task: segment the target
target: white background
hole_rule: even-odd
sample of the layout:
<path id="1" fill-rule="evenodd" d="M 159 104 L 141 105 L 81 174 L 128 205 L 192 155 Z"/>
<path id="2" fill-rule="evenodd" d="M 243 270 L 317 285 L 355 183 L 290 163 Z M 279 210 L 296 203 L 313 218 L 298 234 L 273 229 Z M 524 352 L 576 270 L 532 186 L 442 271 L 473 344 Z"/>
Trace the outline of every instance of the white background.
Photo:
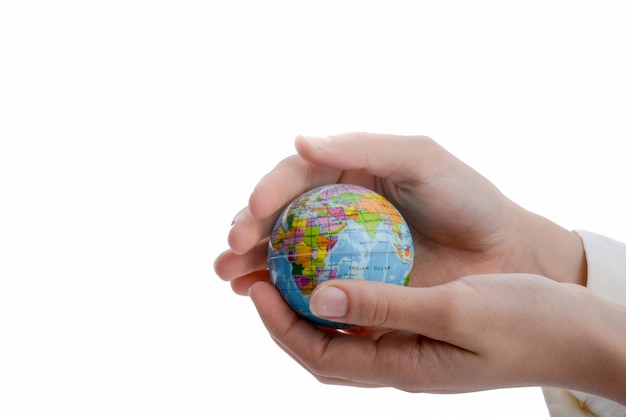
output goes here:
<path id="1" fill-rule="evenodd" d="M 225 247 L 230 223 L 261 176 L 292 151 L 296 134 L 330 134 L 353 130 L 429 135 L 486 176 L 516 202 L 568 228 L 585 228 L 626 241 L 622 143 L 626 137 L 625 16 L 620 2 L 515 2 L 223 1 L 124 1 L 3 1 L 0 10 L 0 416 L 215 416 L 219 415 L 502 416 L 548 416 L 539 388 L 528 388 L 443 396 L 320 385 L 270 341 L 248 298 L 236 296 L 213 272 L 212 261 Z"/>

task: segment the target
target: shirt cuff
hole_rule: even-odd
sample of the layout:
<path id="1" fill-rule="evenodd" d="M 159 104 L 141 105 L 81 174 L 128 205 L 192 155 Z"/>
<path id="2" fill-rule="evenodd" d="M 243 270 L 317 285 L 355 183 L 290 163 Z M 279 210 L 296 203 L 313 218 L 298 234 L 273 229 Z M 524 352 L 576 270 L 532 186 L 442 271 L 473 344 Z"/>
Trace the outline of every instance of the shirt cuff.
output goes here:
<path id="1" fill-rule="evenodd" d="M 626 305 L 626 244 L 598 234 L 582 230 L 574 231 L 579 235 L 583 242 L 587 263 L 587 288 L 599 295 L 611 301 L 622 305 Z"/>

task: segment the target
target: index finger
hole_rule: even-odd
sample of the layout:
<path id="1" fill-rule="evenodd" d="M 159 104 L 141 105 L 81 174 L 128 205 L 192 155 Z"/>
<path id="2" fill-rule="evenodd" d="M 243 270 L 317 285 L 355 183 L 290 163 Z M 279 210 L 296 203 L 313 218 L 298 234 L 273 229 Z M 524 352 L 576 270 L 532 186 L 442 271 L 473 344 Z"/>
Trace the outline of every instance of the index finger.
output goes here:
<path id="1" fill-rule="evenodd" d="M 449 156 L 433 140 L 424 136 L 407 136 L 367 133 L 348 133 L 322 138 L 298 136 L 294 142 L 298 153 L 282 161 L 258 183 L 249 200 L 250 211 L 256 218 L 265 218 L 271 216 L 299 194 L 317 186 L 339 182 L 349 182 L 375 188 L 375 177 L 387 179 L 399 185 L 406 184 L 413 184 L 418 177 L 415 173 L 418 168 L 422 176 L 426 175 L 435 176 L 442 167 L 440 160 L 442 156 Z"/>
<path id="2" fill-rule="evenodd" d="M 261 178 L 250 196 L 248 206 L 250 211 L 255 218 L 264 219 L 275 214 L 296 197 L 302 193 L 314 187 L 337 182 L 341 176 L 341 170 L 315 165 L 304 159 L 299 155 L 293 155 L 278 163 L 274 169 Z"/>
<path id="3" fill-rule="evenodd" d="M 410 136 L 357 132 L 353 132 L 322 138 L 299 136 L 296 140 L 296 148 L 299 154 L 304 158 L 314 164 L 321 164 L 327 167 L 347 171 L 360 171 L 376 177 L 387 178 L 398 185 L 413 184 L 416 179 L 425 175 L 432 176 L 441 168 L 441 160 L 451 157 L 435 141 L 425 136 Z"/>

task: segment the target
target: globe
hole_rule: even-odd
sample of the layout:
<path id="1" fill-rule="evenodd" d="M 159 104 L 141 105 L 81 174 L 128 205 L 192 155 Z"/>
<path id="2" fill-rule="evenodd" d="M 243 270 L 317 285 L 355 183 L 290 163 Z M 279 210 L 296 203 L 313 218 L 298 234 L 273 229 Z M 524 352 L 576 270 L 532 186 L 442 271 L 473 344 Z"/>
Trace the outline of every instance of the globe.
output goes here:
<path id="1" fill-rule="evenodd" d="M 409 227 L 399 211 L 383 196 L 365 187 L 347 184 L 331 184 L 318 187 L 304 193 L 287 206 L 277 220 L 270 235 L 268 253 L 268 266 L 272 282 L 292 309 L 305 318 L 319 325 L 339 329 L 352 327 L 343 323 L 325 320 L 313 315 L 309 307 L 310 295 L 317 286 L 326 281 L 336 279 L 355 279 L 376 281 L 399 285 L 407 285 L 414 260 L 414 249 Z"/>

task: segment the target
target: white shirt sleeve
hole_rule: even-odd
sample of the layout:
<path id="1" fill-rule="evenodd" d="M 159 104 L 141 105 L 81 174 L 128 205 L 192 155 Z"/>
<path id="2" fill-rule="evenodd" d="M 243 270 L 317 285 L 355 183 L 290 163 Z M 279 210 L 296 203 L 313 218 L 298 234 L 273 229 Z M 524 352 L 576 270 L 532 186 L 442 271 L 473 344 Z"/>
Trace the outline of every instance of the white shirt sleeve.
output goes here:
<path id="1" fill-rule="evenodd" d="M 585 231 L 577 231 L 583 242 L 588 266 L 587 277 L 587 287 L 594 292 L 615 303 L 626 305 L 626 244 L 614 240 L 604 236 Z M 617 403 L 597 396 L 580 392 L 546 387 L 543 392 L 551 417 L 626 417 L 626 406 Z"/>

